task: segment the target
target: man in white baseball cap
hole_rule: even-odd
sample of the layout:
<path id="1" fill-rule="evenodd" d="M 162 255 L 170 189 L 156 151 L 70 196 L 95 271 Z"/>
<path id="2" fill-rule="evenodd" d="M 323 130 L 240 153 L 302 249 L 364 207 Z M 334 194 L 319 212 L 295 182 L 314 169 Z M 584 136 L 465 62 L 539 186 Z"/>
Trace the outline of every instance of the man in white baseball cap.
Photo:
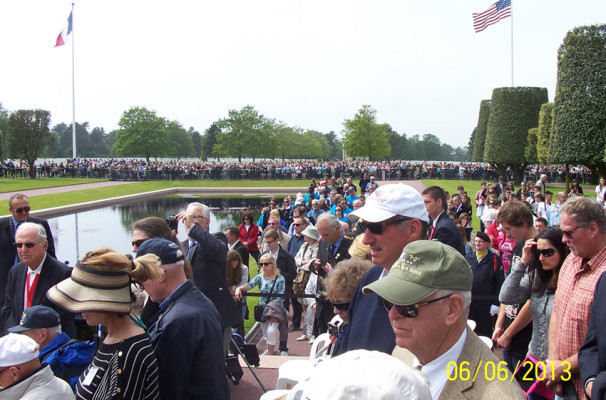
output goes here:
<path id="1" fill-rule="evenodd" d="M 361 288 L 380 279 L 386 275 L 393 264 L 397 261 L 406 245 L 411 242 L 425 238 L 429 219 L 423 200 L 419 192 L 410 186 L 402 184 L 387 184 L 376 189 L 368 198 L 365 205 L 349 215 L 350 220 L 358 222 L 356 227 L 364 231 L 363 244 L 370 246 L 372 260 L 376 265 L 364 275 L 352 297 L 349 308 L 350 328 L 343 340 L 342 352 L 359 349 L 376 350 L 390 354 L 395 346 L 395 336 L 390 324 L 387 313 L 378 295 L 362 295 Z"/>
<path id="2" fill-rule="evenodd" d="M 72 390 L 66 382 L 54 376 L 52 371 L 48 365 L 40 363 L 38 359 L 39 351 L 39 345 L 32 339 L 25 335 L 10 333 L 0 339 L 0 388 L 0 397 L 4 400 L 42 398 L 50 400 L 66 400 L 75 398 Z"/>

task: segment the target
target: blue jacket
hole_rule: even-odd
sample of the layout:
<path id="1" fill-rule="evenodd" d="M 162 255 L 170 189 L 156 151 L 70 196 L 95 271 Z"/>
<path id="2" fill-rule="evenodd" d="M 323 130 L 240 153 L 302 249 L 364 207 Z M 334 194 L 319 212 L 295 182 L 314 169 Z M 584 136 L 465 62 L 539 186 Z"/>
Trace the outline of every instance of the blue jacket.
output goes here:
<path id="1" fill-rule="evenodd" d="M 230 395 L 225 366 L 225 357 L 223 353 L 223 337 L 221 319 L 213 303 L 196 288 L 189 279 L 173 292 L 168 300 L 154 317 L 149 332 L 157 359 L 159 370 L 161 399 L 166 400 L 182 399 L 211 400 L 228 400 Z"/>
<path id="2" fill-rule="evenodd" d="M 67 334 L 62 332 L 58 335 L 41 350 L 38 358 L 42 362 L 47 363 L 51 368 L 55 376 L 69 383 L 74 391 L 79 377 L 93 360 L 96 349 L 95 343 L 91 341 L 85 342 L 79 342 L 70 338 Z"/>

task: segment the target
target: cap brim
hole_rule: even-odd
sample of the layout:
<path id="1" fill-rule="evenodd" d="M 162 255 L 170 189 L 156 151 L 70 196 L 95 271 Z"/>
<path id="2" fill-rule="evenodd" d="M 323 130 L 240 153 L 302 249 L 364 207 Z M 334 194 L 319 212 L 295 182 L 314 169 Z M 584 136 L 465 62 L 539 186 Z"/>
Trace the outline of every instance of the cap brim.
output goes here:
<path id="1" fill-rule="evenodd" d="M 97 290 L 82 285 L 78 283 L 71 278 L 68 278 L 49 289 L 46 296 L 54 303 L 63 308 L 69 311 L 78 313 L 85 312 L 99 312 L 123 314 L 129 314 L 131 307 L 130 289 L 128 287 L 116 289 L 111 289 Z"/>
<path id="2" fill-rule="evenodd" d="M 6 330 L 11 333 L 17 333 L 27 331 L 32 329 L 34 328 L 29 328 L 19 325 L 9 328 Z"/>
<path id="3" fill-rule="evenodd" d="M 375 204 L 368 204 L 348 214 L 349 221 L 356 221 L 361 218 L 362 220 L 373 223 L 381 222 L 398 215 L 390 211 L 388 211 L 376 206 Z"/>
<path id="4" fill-rule="evenodd" d="M 364 287 L 362 290 L 364 294 L 376 293 L 377 295 L 394 304 L 401 305 L 407 305 L 414 304 L 427 297 L 439 289 L 422 285 L 394 277 L 389 275 L 384 278 L 378 280 Z"/>

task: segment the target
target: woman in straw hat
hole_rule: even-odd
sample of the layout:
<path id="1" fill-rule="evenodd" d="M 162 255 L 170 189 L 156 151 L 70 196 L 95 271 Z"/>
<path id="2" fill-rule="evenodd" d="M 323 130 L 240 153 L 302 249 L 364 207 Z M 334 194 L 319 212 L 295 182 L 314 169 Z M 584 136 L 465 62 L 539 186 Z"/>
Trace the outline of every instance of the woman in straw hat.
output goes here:
<path id="1" fill-rule="evenodd" d="M 131 281 L 138 282 L 159 278 L 161 274 L 158 258 L 151 254 L 143 256 L 131 261 L 124 255 L 112 250 L 104 248 L 88 252 L 73 268 L 71 277 L 59 283 L 50 289 L 47 294 L 50 300 L 69 311 L 81 314 L 89 326 L 104 325 L 107 330 L 107 335 L 103 340 L 92 362 L 80 377 L 76 387 L 76 398 L 81 399 L 152 399 L 159 398 L 158 369 L 151 342 L 143 324 L 131 313 L 132 294 L 130 288 Z"/>

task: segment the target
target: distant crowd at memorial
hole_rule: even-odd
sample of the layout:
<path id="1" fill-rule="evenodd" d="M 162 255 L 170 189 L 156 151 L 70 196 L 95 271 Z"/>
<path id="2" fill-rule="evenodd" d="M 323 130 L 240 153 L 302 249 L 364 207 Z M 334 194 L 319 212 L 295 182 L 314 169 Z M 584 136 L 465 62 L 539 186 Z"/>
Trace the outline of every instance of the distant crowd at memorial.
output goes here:
<path id="1" fill-rule="evenodd" d="M 380 180 L 451 179 L 462 180 L 496 180 L 499 175 L 490 164 L 473 162 L 381 161 L 345 161 L 293 160 L 262 160 L 253 162 L 197 161 L 172 160 L 168 161 L 147 161 L 140 159 L 69 159 L 59 162 L 39 160 L 36 164 L 38 177 L 71 177 L 134 181 L 158 180 L 287 180 L 318 178 L 344 175 L 359 179 L 366 172 Z M 566 169 L 564 165 L 551 165 L 541 166 L 533 164 L 526 167 L 525 180 L 535 181 L 543 174 L 547 174 L 549 182 L 565 182 Z M 0 166 L 0 177 L 27 177 L 28 167 L 25 161 L 4 161 Z M 583 166 L 571 167 L 571 177 L 583 183 L 591 181 L 591 170 Z"/>

